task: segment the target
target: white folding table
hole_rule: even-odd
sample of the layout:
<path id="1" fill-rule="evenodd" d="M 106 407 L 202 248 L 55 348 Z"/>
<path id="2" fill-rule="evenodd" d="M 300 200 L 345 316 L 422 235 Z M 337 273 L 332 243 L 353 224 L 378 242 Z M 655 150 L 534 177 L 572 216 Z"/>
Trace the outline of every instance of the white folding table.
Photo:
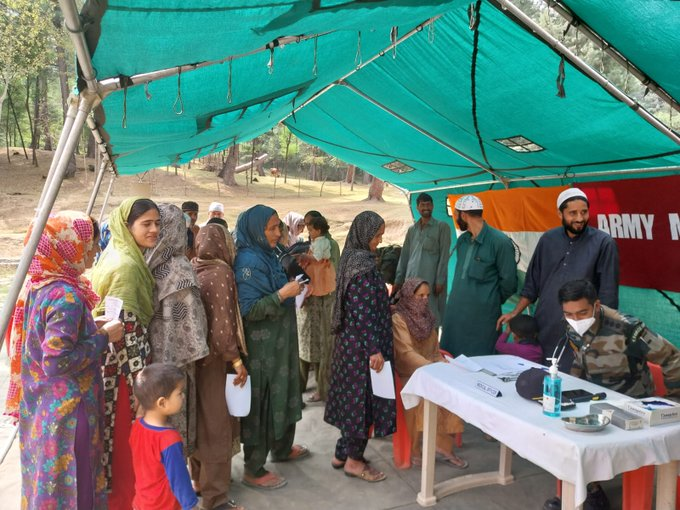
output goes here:
<path id="1" fill-rule="evenodd" d="M 562 480 L 562 509 L 581 509 L 586 496 L 586 487 L 589 482 L 608 480 L 621 473 L 649 465 L 657 465 L 656 510 L 671 510 L 675 508 L 676 482 L 680 457 L 680 423 L 626 431 L 612 425 L 599 432 L 577 432 L 566 429 L 560 419 L 543 416 L 540 405 L 519 396 L 515 389 L 515 382 L 505 382 L 485 372 L 472 372 L 453 363 L 435 363 L 416 370 L 400 393 L 406 409 L 416 406 L 421 398 L 425 399 L 424 412 L 423 455 L 421 488 L 416 501 L 422 506 L 433 506 L 440 497 L 471 488 L 493 484 L 507 485 L 513 481 L 511 469 L 513 451 Z M 434 476 L 437 405 L 447 409 L 501 442 L 498 471 L 460 476 L 435 485 Z M 560 372 L 563 391 L 580 388 L 595 393 L 603 391 L 602 387 Z M 523 363 L 527 368 L 537 365 L 513 356 L 498 355 L 470 358 L 479 363 Z M 588 414 L 590 402 L 577 404 L 576 409 L 562 416 L 577 416 Z M 477 387 L 479 383 L 499 389 L 503 396 L 495 397 Z M 628 399 L 624 395 L 605 389 L 608 401 Z"/>

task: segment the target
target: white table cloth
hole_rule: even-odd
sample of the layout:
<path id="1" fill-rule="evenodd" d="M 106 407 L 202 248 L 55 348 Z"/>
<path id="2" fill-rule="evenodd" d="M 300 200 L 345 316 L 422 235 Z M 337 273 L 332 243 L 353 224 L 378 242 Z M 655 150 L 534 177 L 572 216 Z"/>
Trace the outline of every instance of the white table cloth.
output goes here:
<path id="1" fill-rule="evenodd" d="M 423 398 L 447 409 L 501 442 L 519 455 L 544 469 L 563 481 L 573 484 L 575 504 L 579 505 L 586 499 L 586 483 L 611 479 L 618 474 L 647 465 L 660 465 L 680 460 L 680 423 L 628 431 L 609 425 L 602 432 L 590 433 L 571 431 L 565 428 L 561 419 L 543 416 L 541 405 L 518 396 L 515 389 L 515 382 L 503 382 L 498 378 L 483 372 L 471 372 L 452 363 L 436 363 L 417 369 L 401 392 L 405 408 L 415 407 Z M 601 386 L 561 373 L 563 391 L 582 388 L 595 394 L 604 390 Z M 471 358 L 484 366 L 485 359 L 525 363 L 527 367 L 536 365 L 512 356 L 497 355 Z M 573 411 L 563 412 L 562 416 L 578 416 L 587 414 L 591 402 L 579 403 Z M 475 387 L 478 381 L 499 389 L 503 396 L 494 397 Z M 622 400 L 628 397 L 606 389 L 607 401 Z"/>

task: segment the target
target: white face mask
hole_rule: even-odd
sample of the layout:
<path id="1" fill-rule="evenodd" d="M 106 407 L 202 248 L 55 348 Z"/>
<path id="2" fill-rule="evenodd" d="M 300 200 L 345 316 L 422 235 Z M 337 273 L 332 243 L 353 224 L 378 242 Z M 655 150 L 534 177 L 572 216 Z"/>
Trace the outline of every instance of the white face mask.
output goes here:
<path id="1" fill-rule="evenodd" d="M 566 320 L 570 326 L 574 329 L 579 336 L 583 336 L 583 334 L 596 322 L 595 315 L 595 308 L 593 312 L 593 317 L 588 318 L 580 320 L 577 320 L 566 318 Z"/>

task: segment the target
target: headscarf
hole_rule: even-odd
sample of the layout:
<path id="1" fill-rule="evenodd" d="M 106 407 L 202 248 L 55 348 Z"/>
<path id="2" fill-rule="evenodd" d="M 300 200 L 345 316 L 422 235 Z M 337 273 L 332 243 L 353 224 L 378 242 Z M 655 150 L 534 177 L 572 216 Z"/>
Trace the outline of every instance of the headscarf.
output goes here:
<path id="1" fill-rule="evenodd" d="M 341 256 L 337 271 L 336 298 L 333 313 L 332 331 L 337 334 L 340 330 L 344 313 L 344 295 L 350 283 L 356 276 L 365 274 L 376 267 L 375 254 L 370 251 L 369 244 L 384 223 L 383 217 L 372 211 L 364 211 L 355 217 L 349 230 Z"/>
<path id="2" fill-rule="evenodd" d="M 21 398 L 21 387 L 20 383 L 22 350 L 25 334 L 23 329 L 26 301 L 29 292 L 58 281 L 66 283 L 73 287 L 76 294 L 91 311 L 100 300 L 90 283 L 82 274 L 85 270 L 85 254 L 93 249 L 94 241 L 94 230 L 91 218 L 83 213 L 75 211 L 62 211 L 49 217 L 28 270 L 28 278 L 17 300 L 12 318 L 11 326 L 6 332 L 8 352 L 10 359 L 10 379 L 5 414 L 18 419 L 19 405 Z M 24 241 L 26 245 L 33 229 L 33 224 L 30 225 Z"/>
<path id="3" fill-rule="evenodd" d="M 277 291 L 287 283 L 288 279 L 264 234 L 265 228 L 270 218 L 277 213 L 275 209 L 262 205 L 255 205 L 239 215 L 236 226 L 236 242 L 237 254 L 234 268 L 238 289 L 241 312 L 244 317 L 248 314 L 253 305 L 262 298 Z M 293 299 L 288 299 L 286 305 L 292 305 Z"/>
<path id="4" fill-rule="evenodd" d="M 395 310 L 404 320 L 411 335 L 416 341 L 422 341 L 428 339 L 431 335 L 436 325 L 436 319 L 429 306 L 429 300 L 416 298 L 415 293 L 422 283 L 429 283 L 420 278 L 409 278 L 404 283 L 400 291 L 400 298 L 396 305 Z"/>
<path id="5" fill-rule="evenodd" d="M 247 355 L 242 319 L 239 306 L 237 289 L 233 269 L 236 250 L 232 237 L 227 228 L 218 223 L 210 223 L 201 229 L 196 240 L 196 255 L 192 263 L 198 277 L 203 302 L 205 306 L 208 319 L 209 335 L 208 340 L 211 354 L 223 354 L 231 342 L 235 342 L 241 352 Z M 219 314 L 214 312 L 219 309 Z M 228 327 L 224 328 L 225 323 Z"/>
<path id="6" fill-rule="evenodd" d="M 299 237 L 301 233 L 304 228 L 304 216 L 298 213 L 291 211 L 284 216 L 282 220 L 288 229 L 288 242 L 286 248 L 291 246 L 300 240 Z M 302 224 L 302 227 L 299 225 Z"/>
<path id="7" fill-rule="evenodd" d="M 208 354 L 205 339 L 208 327 L 199 294 L 199 285 L 192 266 L 185 254 L 186 246 L 186 229 L 184 215 L 180 208 L 171 204 L 159 204 L 160 220 L 160 233 L 157 245 L 145 252 L 149 269 L 155 280 L 154 298 L 153 305 L 155 313 L 149 327 L 149 338 L 153 351 L 155 360 L 159 362 L 170 362 L 178 366 L 182 366 L 202 358 Z M 182 290 L 195 288 L 194 300 L 189 297 L 179 300 L 174 295 Z M 182 316 L 182 331 L 174 330 L 175 319 L 169 322 L 163 318 L 169 315 L 173 317 Z M 199 307 L 201 310 L 187 310 L 186 306 Z"/>
<path id="8" fill-rule="evenodd" d="M 125 200 L 116 208 L 112 211 L 109 217 L 109 226 L 112 236 L 111 240 L 92 273 L 92 282 L 97 293 L 101 296 L 111 295 L 123 299 L 123 308 L 135 314 L 144 327 L 149 325 L 153 312 L 153 299 L 154 279 L 140 249 L 129 230 L 127 224 L 127 220 L 134 202 L 142 197 L 133 197 Z M 102 315 L 105 309 L 102 302 L 95 309 L 95 315 Z"/>

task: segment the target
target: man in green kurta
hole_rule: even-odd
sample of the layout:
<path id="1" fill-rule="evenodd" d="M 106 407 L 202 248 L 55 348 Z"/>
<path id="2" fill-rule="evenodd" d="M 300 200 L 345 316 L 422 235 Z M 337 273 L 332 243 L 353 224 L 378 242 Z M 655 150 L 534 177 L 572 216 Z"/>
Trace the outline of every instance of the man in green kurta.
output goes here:
<path id="1" fill-rule="evenodd" d="M 440 326 L 446 304 L 447 271 L 451 241 L 451 233 L 449 225 L 432 217 L 433 203 L 432 197 L 426 193 L 421 193 L 416 200 L 417 210 L 421 217 L 414 225 L 409 228 L 406 235 L 398 264 L 393 290 L 393 294 L 398 291 L 407 278 L 420 278 L 428 282 L 433 290 L 429 295 L 430 308 L 436 317 L 436 324 Z"/>
<path id="2" fill-rule="evenodd" d="M 517 282 L 516 265 L 512 241 L 503 233 L 489 226 L 482 218 L 483 205 L 480 199 L 473 195 L 467 195 L 458 199 L 455 205 L 456 222 L 462 233 L 456 245 L 457 253 L 457 260 L 453 284 L 446 309 L 441 340 L 441 347 L 456 356 L 462 354 L 472 356 L 493 354 L 497 337 L 496 322 L 501 313 L 501 305 L 516 292 Z"/>

